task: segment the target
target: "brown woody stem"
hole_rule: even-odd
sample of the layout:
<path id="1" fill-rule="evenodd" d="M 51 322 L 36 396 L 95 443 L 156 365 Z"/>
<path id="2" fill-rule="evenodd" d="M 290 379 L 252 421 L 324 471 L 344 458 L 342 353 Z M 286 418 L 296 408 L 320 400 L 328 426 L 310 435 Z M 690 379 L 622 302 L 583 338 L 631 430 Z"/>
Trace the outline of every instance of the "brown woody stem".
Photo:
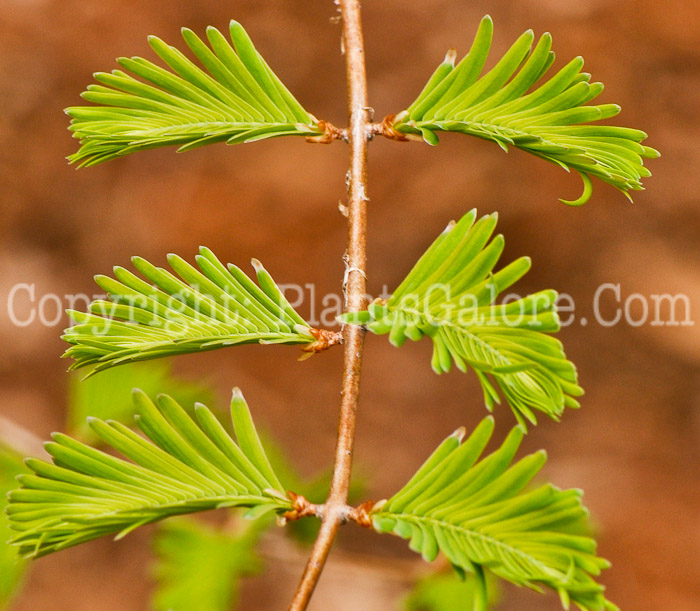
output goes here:
<path id="1" fill-rule="evenodd" d="M 350 155 L 350 165 L 348 175 L 348 219 L 349 231 L 346 255 L 346 282 L 344 288 L 346 312 L 362 311 L 366 306 L 366 245 L 367 203 L 366 189 L 367 175 L 367 145 L 370 135 L 365 62 L 359 0 L 335 0 L 340 8 L 348 90 L 349 124 L 347 131 Z M 351 472 L 357 407 L 365 331 L 360 326 L 346 325 L 343 331 L 345 352 L 341 396 L 340 416 L 333 474 L 329 495 L 324 506 L 321 528 L 290 607 L 290 611 L 302 611 L 306 609 L 340 525 L 349 519 L 347 502 Z"/>

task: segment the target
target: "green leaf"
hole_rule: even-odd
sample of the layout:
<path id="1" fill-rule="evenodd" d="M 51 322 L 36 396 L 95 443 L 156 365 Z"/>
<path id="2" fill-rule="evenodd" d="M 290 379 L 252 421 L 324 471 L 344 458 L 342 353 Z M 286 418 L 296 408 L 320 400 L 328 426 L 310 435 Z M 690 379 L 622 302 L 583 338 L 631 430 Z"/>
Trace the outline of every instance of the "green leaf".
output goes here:
<path id="1" fill-rule="evenodd" d="M 658 151 L 641 143 L 648 135 L 639 130 L 615 126 L 589 124 L 618 115 L 620 107 L 613 104 L 587 105 L 603 91 L 603 83 L 589 83 L 590 75 L 582 72 L 583 58 L 576 57 L 545 82 L 544 77 L 554 60 L 550 34 L 544 34 L 533 48 L 535 36 L 530 29 L 522 35 L 492 69 L 481 76 L 491 45 L 494 26 L 488 15 L 482 19 L 469 53 L 455 66 L 455 52 L 450 52 L 416 100 L 396 117 L 393 127 L 410 139 L 423 140 L 432 145 L 438 144 L 435 132 L 445 131 L 463 133 L 495 142 L 506 151 L 512 145 L 569 170 L 577 170 L 584 182 L 584 193 L 576 200 L 560 200 L 568 205 L 581 205 L 589 200 L 592 192 L 591 175 L 614 186 L 630 197 L 629 190 L 643 190 L 641 179 L 652 174 L 643 166 L 643 159 L 659 157 Z"/>
<path id="2" fill-rule="evenodd" d="M 481 584 L 478 578 L 473 574 L 461 576 L 452 571 L 434 573 L 420 579 L 403 601 L 403 608 L 407 611 L 473 611 L 478 608 Z M 488 598 L 486 609 L 492 608 L 500 598 L 495 580 L 489 580 L 487 591 Z"/>
<path id="3" fill-rule="evenodd" d="M 89 86 L 81 97 L 95 105 L 70 107 L 65 111 L 72 118 L 70 129 L 81 144 L 79 151 L 69 157 L 70 162 L 85 166 L 92 166 L 140 150 L 175 145 L 182 151 L 217 142 L 238 143 L 288 135 L 317 136 L 322 133 L 315 118 L 304 109 L 267 65 L 239 23 L 230 21 L 230 34 L 233 47 L 215 27 L 207 28 L 208 45 L 191 30 L 183 28 L 181 36 L 204 70 L 175 48 L 154 36 L 148 38 L 151 47 L 168 68 L 163 68 L 141 57 L 119 58 L 120 68 L 108 73 L 98 72 L 93 75 L 98 83 Z"/>
<path id="4" fill-rule="evenodd" d="M 255 285 L 238 267 L 229 264 L 227 269 L 207 248 L 202 248 L 196 259 L 198 270 L 176 255 L 169 255 L 168 260 L 177 276 L 138 257 L 132 259 L 135 267 L 152 285 L 122 267 L 114 267 L 115 279 L 105 276 L 96 276 L 96 282 L 108 295 L 108 301 L 98 300 L 90 304 L 88 314 L 69 310 L 68 314 L 77 324 L 66 330 L 63 339 L 73 345 L 63 354 L 76 360 L 71 369 L 95 365 L 89 375 L 118 364 L 215 349 L 228 346 L 253 343 L 306 344 L 314 342 L 309 326 L 294 310 L 259 261 L 253 260 L 260 286 Z"/>
<path id="5" fill-rule="evenodd" d="M 440 551 L 458 571 L 474 574 L 480 581 L 475 610 L 481 611 L 486 608 L 487 590 L 482 569 L 487 569 L 507 581 L 539 591 L 542 585 L 558 592 L 566 609 L 570 600 L 585 611 L 612 611 L 618 608 L 604 597 L 603 588 L 593 579 L 610 564 L 596 555 L 596 541 L 581 532 L 586 526 L 587 510 L 582 506 L 580 490 L 561 490 L 551 485 L 525 489 L 546 462 L 545 452 L 540 451 L 511 464 L 524 434 L 521 427 L 514 428 L 501 447 L 490 455 L 479 459 L 495 427 L 491 416 L 483 421 L 463 444 L 463 429 L 448 437 L 410 481 L 388 501 L 376 505 L 371 520 L 377 532 L 394 534 L 410 541 L 410 547 L 431 563 Z"/>
<path id="6" fill-rule="evenodd" d="M 165 361 L 131 364 L 109 369 L 97 376 L 84 379 L 78 373 L 71 376 L 69 391 L 68 412 L 68 425 L 70 434 L 91 445 L 97 442 L 98 438 L 87 422 L 87 418 L 94 417 L 104 420 L 112 419 L 123 422 L 131 420 L 136 409 L 132 397 L 132 390 L 139 386 L 148 396 L 163 392 L 171 396 L 182 405 L 192 405 L 196 402 L 210 403 L 213 397 L 210 389 L 200 384 L 186 381 L 173 376 L 171 362 Z"/>
<path id="7" fill-rule="evenodd" d="M 505 243 L 501 234 L 491 239 L 497 220 L 497 214 L 487 215 L 476 221 L 476 210 L 472 210 L 457 223 L 451 222 L 419 260 L 387 302 L 373 302 L 365 312 L 340 315 L 341 322 L 364 325 L 375 334 L 389 334 L 390 343 L 400 347 L 408 338 L 415 341 L 428 335 L 434 344 L 432 367 L 437 374 L 449 371 L 453 363 L 463 372 L 472 367 L 482 384 L 486 404 L 489 410 L 500 401 L 496 386 L 500 389 L 521 424 L 537 422 L 533 409 L 541 411 L 557 420 L 566 407 L 577 408 L 580 404 L 573 398 L 584 394 L 577 382 L 577 373 L 573 364 L 567 360 L 560 342 L 550 335 L 560 329 L 555 303 L 558 294 L 550 289 L 501 305 L 494 305 L 497 296 L 523 276 L 531 268 L 528 257 L 520 258 L 497 272 L 492 271 L 502 252 Z"/>
<path id="8" fill-rule="evenodd" d="M 262 532 L 257 526 L 257 522 L 245 521 L 245 528 L 229 532 L 228 528 L 217 529 L 191 518 L 181 517 L 164 523 L 159 527 L 155 540 L 155 549 L 157 557 L 154 573 L 157 585 L 152 602 L 155 611 L 228 611 L 233 608 L 238 598 L 241 578 L 256 574 L 261 570 L 261 561 L 255 553 L 255 547 Z"/>
<path id="9" fill-rule="evenodd" d="M 19 556 L 17 548 L 6 543 L 11 535 L 8 519 L 5 513 L 8 493 L 19 485 L 15 478 L 20 474 L 26 472 L 22 462 L 22 457 L 13 451 L 0 444 L 0 609 L 8 609 L 13 598 L 17 595 L 27 568 L 27 562 Z"/>
<path id="10" fill-rule="evenodd" d="M 147 440 L 117 422 L 91 419 L 90 425 L 101 440 L 134 462 L 129 462 L 88 446 L 63 434 L 54 434 L 53 441 L 46 444 L 46 449 L 53 458 L 53 464 L 30 458 L 26 464 L 35 474 L 20 476 L 21 488 L 12 492 L 7 511 L 12 529 L 18 531 L 12 542 L 20 546 L 20 552 L 26 556 L 36 557 L 64 549 L 114 532 L 120 538 L 139 526 L 175 515 L 225 507 L 252 507 L 266 505 L 279 514 L 289 510 L 292 506 L 274 474 L 266 474 L 266 456 L 258 452 L 248 453 L 247 449 L 256 445 L 256 430 L 244 421 L 251 419 L 249 412 L 237 393 L 233 420 L 239 444 L 231 438 L 211 412 L 201 404 L 195 406 L 196 422 L 168 395 L 160 395 L 154 404 L 142 391 L 134 391 L 134 399 L 138 408 L 137 423 Z M 244 423 L 242 432 L 238 430 L 239 423 Z"/>

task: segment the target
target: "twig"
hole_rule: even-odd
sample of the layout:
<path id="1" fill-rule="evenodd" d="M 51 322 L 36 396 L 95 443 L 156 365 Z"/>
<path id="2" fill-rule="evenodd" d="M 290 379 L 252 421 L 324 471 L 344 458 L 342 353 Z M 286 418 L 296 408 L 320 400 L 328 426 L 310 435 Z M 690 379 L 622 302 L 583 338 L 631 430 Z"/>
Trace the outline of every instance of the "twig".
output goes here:
<path id="1" fill-rule="evenodd" d="M 350 166 L 348 176 L 348 217 L 349 231 L 346 261 L 347 281 L 344 289 L 347 312 L 361 311 L 365 307 L 366 281 L 366 227 L 367 199 L 366 195 L 368 126 L 367 86 L 359 0 L 337 0 L 342 18 L 342 37 L 345 54 L 348 90 L 349 126 L 347 130 L 350 154 Z M 321 528 L 290 607 L 290 611 L 302 611 L 306 609 L 340 525 L 347 520 L 347 500 L 350 481 L 361 368 L 365 332 L 360 326 L 346 325 L 343 331 L 345 345 L 340 414 L 334 469 L 329 495 L 325 504 Z"/>

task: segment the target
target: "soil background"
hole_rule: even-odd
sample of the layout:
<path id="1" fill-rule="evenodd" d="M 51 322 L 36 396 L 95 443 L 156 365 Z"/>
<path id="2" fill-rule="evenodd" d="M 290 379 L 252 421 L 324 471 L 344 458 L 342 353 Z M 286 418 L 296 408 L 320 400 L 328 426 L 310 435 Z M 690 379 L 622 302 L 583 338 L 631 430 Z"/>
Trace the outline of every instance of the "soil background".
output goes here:
<path id="1" fill-rule="evenodd" d="M 496 24 L 492 63 L 526 28 L 553 33 L 558 66 L 581 53 L 593 78 L 607 84 L 600 101 L 622 104 L 618 123 L 644 129 L 664 157 L 648 163 L 654 175 L 632 205 L 617 190 L 596 182 L 592 201 L 577 210 L 559 204 L 557 197 L 576 198 L 581 187 L 578 177 L 514 149 L 507 157 L 492 143 L 451 135 L 436 148 L 378 140 L 370 146 L 369 289 L 372 294 L 394 287 L 446 223 L 476 206 L 481 214 L 497 210 L 507 243 L 504 262 L 528 253 L 533 259 L 533 271 L 516 287 L 524 293 L 551 287 L 574 297 L 577 320 L 559 333 L 587 391 L 581 411 L 568 411 L 560 424 L 543 419 L 524 441 L 524 450 L 547 449 L 550 459 L 543 473 L 561 487 L 580 487 L 598 526 L 601 553 L 614 564 L 602 577 L 611 598 L 626 611 L 697 611 L 700 607 L 700 373 L 700 241 L 700 146 L 700 7 L 696 2 L 639 0 L 490 0 L 369 0 L 363 3 L 370 100 L 378 119 L 409 104 L 450 46 L 465 53 L 481 16 L 490 12 Z M 153 33 L 178 46 L 180 25 L 202 32 L 209 24 L 225 29 L 230 17 L 241 21 L 268 62 L 309 111 L 340 126 L 346 122 L 344 70 L 333 3 L 328 1 L 3 0 L 0 8 L 0 413 L 43 438 L 63 426 L 67 384 L 60 331 L 66 324 L 13 326 L 5 305 L 13 285 L 35 283 L 37 300 L 44 294 L 96 293 L 91 277 L 138 254 L 162 265 L 169 251 L 191 259 L 203 243 L 225 260 L 242 265 L 258 256 L 279 282 L 316 283 L 316 309 L 323 295 L 340 292 L 346 227 L 337 205 L 343 199 L 347 147 L 311 145 L 292 138 L 234 147 L 216 145 L 177 156 L 172 149 L 150 151 L 77 172 L 63 160 L 78 144 L 70 138 L 62 108 L 76 104 L 93 71 L 113 69 L 118 55 L 152 56 L 145 37 Z M 443 437 L 460 425 L 473 427 L 485 414 L 476 378 L 455 373 L 438 378 L 430 371 L 428 342 L 393 349 L 384 337 L 367 338 L 356 454 L 357 465 L 368 475 L 370 498 L 385 498 L 398 488 Z M 223 407 L 233 385 L 243 388 L 257 421 L 276 436 L 302 474 L 311 474 L 332 461 L 342 357 L 338 349 L 299 364 L 293 347 L 245 347 L 178 359 L 177 371 L 188 378 L 205 377 L 213 386 Z M 102 540 L 37 561 L 15 611 L 137 611 L 149 606 L 149 528 L 144 528 L 117 544 Z M 312 610 L 395 609 L 422 565 L 399 539 L 374 537 L 351 526 L 344 530 L 311 606 Z M 241 609 L 285 609 L 303 567 L 303 557 L 273 537 L 266 542 L 268 573 L 245 583 Z M 621 305 L 609 290 L 599 304 L 608 321 L 633 293 L 628 313 L 639 322 L 653 294 L 686 294 L 693 326 L 599 325 L 592 316 L 595 291 L 605 283 L 620 284 Z M 558 599 L 508 587 L 502 611 L 558 610 Z M 515 420 L 506 406 L 496 410 L 500 440 Z M 17 317 L 29 315 L 30 302 L 15 303 Z"/>

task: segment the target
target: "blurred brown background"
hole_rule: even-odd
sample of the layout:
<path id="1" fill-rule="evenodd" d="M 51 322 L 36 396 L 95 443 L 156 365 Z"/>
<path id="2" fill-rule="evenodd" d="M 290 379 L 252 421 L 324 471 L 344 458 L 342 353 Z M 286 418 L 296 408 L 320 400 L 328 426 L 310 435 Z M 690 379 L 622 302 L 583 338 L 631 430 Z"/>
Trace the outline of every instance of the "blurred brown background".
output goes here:
<path id="1" fill-rule="evenodd" d="M 621 283 L 622 296 L 685 293 L 691 301 L 694 323 L 700 310 L 699 242 L 700 8 L 695 2 L 638 0 L 491 0 L 365 1 L 364 7 L 370 99 L 378 118 L 407 106 L 451 45 L 464 54 L 481 16 L 489 11 L 496 23 L 493 62 L 525 28 L 553 32 L 558 66 L 581 53 L 594 77 L 608 85 L 600 100 L 623 105 L 619 123 L 645 129 L 664 157 L 649 164 L 654 175 L 632 206 L 616 190 L 596 182 L 593 200 L 578 210 L 558 204 L 557 197 L 577 197 L 580 179 L 515 150 L 506 157 L 493 143 L 449 135 L 438 148 L 379 140 L 370 148 L 369 285 L 373 293 L 395 285 L 447 221 L 476 206 L 482 214 L 498 209 L 507 243 L 505 262 L 526 253 L 533 257 L 533 271 L 516 287 L 522 292 L 551 287 L 574 296 L 581 319 L 560 334 L 587 390 L 582 411 L 568 412 L 560 425 L 545 420 L 526 437 L 525 449 L 547 448 L 550 458 L 544 474 L 562 487 L 581 487 L 600 531 L 600 552 L 615 565 L 601 577 L 612 599 L 627 611 L 697 611 L 700 607 L 699 443 L 700 439 L 700 326 L 601 326 L 592 320 L 593 295 L 601 283 Z M 347 146 L 309 146 L 297 138 L 233 147 L 218 145 L 177 156 L 172 149 L 146 152 L 78 173 L 63 161 L 75 149 L 62 108 L 74 104 L 95 70 L 111 70 L 118 55 L 152 55 L 144 38 L 152 32 L 178 45 L 180 26 L 225 28 L 230 17 L 240 20 L 275 71 L 311 113 L 343 126 L 346 117 L 344 72 L 332 2 L 275 1 L 3 0 L 0 4 L 0 344 L 0 413 L 43 437 L 62 426 L 67 380 L 59 332 L 66 320 L 54 327 L 11 325 L 5 305 L 10 287 L 19 282 L 35 283 L 37 295 L 97 292 L 91 278 L 136 253 L 161 264 L 171 250 L 191 259 L 200 243 L 211 247 L 222 259 L 242 264 L 258 256 L 279 282 L 316 283 L 317 297 L 340 290 L 346 224 L 336 209 L 344 194 Z M 430 370 L 428 342 L 393 349 L 384 338 L 368 337 L 356 457 L 369 479 L 372 498 L 389 497 L 445 435 L 460 425 L 473 426 L 485 413 L 475 377 L 453 373 L 438 379 Z M 205 376 L 218 390 L 222 405 L 232 385 L 241 385 L 257 419 L 283 443 L 301 472 L 311 473 L 332 460 L 342 353 L 339 349 L 298 364 L 293 348 L 246 347 L 180 359 L 177 370 L 191 377 Z M 103 540 L 38 561 L 16 609 L 69 611 L 146 609 L 149 594 L 147 528 L 116 544 Z M 402 542 L 346 528 L 311 609 L 392 609 L 421 565 Z M 291 551 L 278 550 L 272 541 L 267 574 L 246 585 L 242 609 L 285 609 L 304 562 Z M 509 589 L 503 611 L 559 609 L 557 598 Z M 508 408 L 497 409 L 500 437 L 515 422 Z M 609 292 L 602 311 L 610 319 L 616 306 Z M 639 299 L 631 312 L 641 317 Z"/>

